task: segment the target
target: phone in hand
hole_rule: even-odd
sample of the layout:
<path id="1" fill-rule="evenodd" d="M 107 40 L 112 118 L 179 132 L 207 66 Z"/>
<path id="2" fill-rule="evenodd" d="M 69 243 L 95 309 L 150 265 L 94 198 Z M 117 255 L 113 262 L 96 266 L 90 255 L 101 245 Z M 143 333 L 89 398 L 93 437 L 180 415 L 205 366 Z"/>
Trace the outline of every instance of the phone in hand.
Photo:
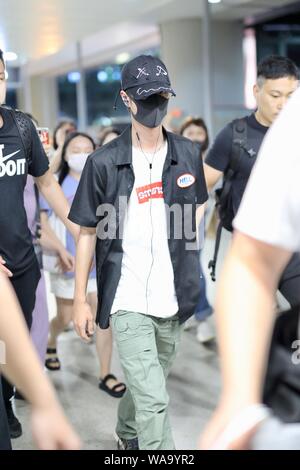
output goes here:
<path id="1" fill-rule="evenodd" d="M 49 132 L 49 128 L 45 127 L 37 127 L 37 131 L 41 141 L 43 145 L 49 145 L 50 141 Z"/>

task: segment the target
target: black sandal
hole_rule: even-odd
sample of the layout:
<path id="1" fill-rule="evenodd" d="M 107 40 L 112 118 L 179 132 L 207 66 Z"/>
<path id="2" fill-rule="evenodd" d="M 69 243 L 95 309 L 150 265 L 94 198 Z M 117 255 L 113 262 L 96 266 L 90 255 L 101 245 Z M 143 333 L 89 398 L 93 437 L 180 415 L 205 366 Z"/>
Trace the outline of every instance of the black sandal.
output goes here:
<path id="1" fill-rule="evenodd" d="M 47 348 L 46 355 L 45 363 L 45 367 L 49 370 L 54 371 L 60 370 L 61 366 L 61 364 L 57 355 L 57 351 L 56 348 Z"/>
<path id="2" fill-rule="evenodd" d="M 116 380 L 117 382 L 117 378 L 112 374 L 108 374 L 101 380 L 100 378 L 99 384 L 99 388 L 102 390 L 106 392 L 111 396 L 117 398 L 121 398 L 124 394 L 126 390 L 126 387 L 125 383 L 119 382 L 111 388 L 110 389 L 107 385 L 107 381 L 111 379 Z M 121 390 L 116 390 L 121 388 L 122 386 Z"/>

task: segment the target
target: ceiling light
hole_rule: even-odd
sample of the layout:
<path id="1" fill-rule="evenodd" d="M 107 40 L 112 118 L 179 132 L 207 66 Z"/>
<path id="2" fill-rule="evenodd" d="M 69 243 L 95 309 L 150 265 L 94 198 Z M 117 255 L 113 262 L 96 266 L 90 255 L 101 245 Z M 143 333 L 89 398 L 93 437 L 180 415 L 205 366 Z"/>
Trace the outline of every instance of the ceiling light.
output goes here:
<path id="1" fill-rule="evenodd" d="M 72 72 L 71 71 L 68 75 L 68 81 L 71 83 L 77 83 L 79 82 L 81 77 L 80 72 L 76 71 Z"/>
<path id="2" fill-rule="evenodd" d="M 131 56 L 128 52 L 122 52 L 116 56 L 115 61 L 118 64 L 123 64 L 129 61 L 129 60 Z"/>
<path id="3" fill-rule="evenodd" d="M 102 70 L 98 72 L 97 76 L 97 80 L 101 83 L 106 83 L 108 80 L 108 75 L 106 71 Z"/>
<path id="4" fill-rule="evenodd" d="M 209 0 L 207 1 L 211 4 L 216 4 L 221 3 L 222 0 Z"/>

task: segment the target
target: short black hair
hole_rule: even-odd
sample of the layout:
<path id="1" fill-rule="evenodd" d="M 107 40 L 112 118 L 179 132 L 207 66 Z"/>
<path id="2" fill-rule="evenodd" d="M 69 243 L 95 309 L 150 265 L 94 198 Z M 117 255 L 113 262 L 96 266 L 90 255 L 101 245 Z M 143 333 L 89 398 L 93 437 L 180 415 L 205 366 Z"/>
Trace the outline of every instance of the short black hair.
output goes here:
<path id="1" fill-rule="evenodd" d="M 2 50 L 0 48 L 0 59 L 2 62 L 5 68 L 4 55 L 4 54 Z"/>
<path id="2" fill-rule="evenodd" d="M 206 134 L 208 134 L 208 130 L 205 122 L 202 118 L 198 117 L 188 116 L 183 122 L 179 130 L 179 134 L 182 135 L 187 128 L 192 125 L 203 128 L 205 130 Z"/>
<path id="3" fill-rule="evenodd" d="M 209 138 L 208 129 L 204 119 L 203 119 L 199 117 L 188 116 L 183 122 L 179 130 L 179 135 L 183 135 L 184 132 L 189 126 L 194 125 L 198 127 L 203 128 L 206 134 L 206 138 L 204 142 L 201 144 L 202 150 L 202 151 L 206 151 L 209 146 Z"/>
<path id="4" fill-rule="evenodd" d="M 269 80 L 267 79 L 275 80 L 281 78 L 288 77 L 292 77 L 298 80 L 300 79 L 299 70 L 297 66 L 293 61 L 286 57 L 277 55 L 272 55 L 265 58 L 259 63 L 257 71 L 257 80 Z"/>

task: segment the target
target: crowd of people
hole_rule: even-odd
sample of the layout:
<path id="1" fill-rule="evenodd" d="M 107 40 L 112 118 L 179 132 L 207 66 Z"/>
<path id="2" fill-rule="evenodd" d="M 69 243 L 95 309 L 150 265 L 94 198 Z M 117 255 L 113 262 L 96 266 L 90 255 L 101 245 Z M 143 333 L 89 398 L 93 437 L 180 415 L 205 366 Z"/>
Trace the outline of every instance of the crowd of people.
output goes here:
<path id="1" fill-rule="evenodd" d="M 34 438 L 40 449 L 78 449 L 82 444 L 65 417 L 43 368 L 58 372 L 62 367 L 58 338 L 72 323 L 80 339 L 89 342 L 94 335 L 99 367 L 98 388 L 119 401 L 115 436 L 119 450 L 175 450 L 168 410 L 169 398 L 166 386 L 167 378 L 179 347 L 182 331 L 195 317 L 198 342 L 205 344 L 216 338 L 209 317 L 216 312 L 219 335 L 223 388 L 220 405 L 200 440 L 200 448 L 249 448 L 257 430 L 273 423 L 272 404 L 263 404 L 263 383 L 273 322 L 276 310 L 274 296 L 277 288 L 295 310 L 300 304 L 299 186 L 297 182 L 297 117 L 299 72 L 292 60 L 279 56 L 269 56 L 259 63 L 254 91 L 257 107 L 253 113 L 230 123 L 219 133 L 211 146 L 206 122 L 198 117 L 187 117 L 176 132 L 165 129 L 163 123 L 174 92 L 165 63 L 156 57 L 140 55 L 122 68 L 120 96 L 129 114 L 130 124 L 124 131 L 111 127 L 104 130 L 98 143 L 86 132 L 79 131 L 72 120 L 60 120 L 53 133 L 52 144 L 42 143 L 37 132 L 38 123 L 33 116 L 5 107 L 5 64 L 0 50 L 0 336 L 6 347 L 6 361 L 1 365 L 0 402 L 0 449 L 11 449 L 10 439 L 21 437 L 23 430 L 12 405 L 14 398 L 25 399 L 32 404 Z M 211 305 L 207 298 L 205 278 L 201 258 L 209 196 L 216 189 L 219 225 L 213 266 L 214 271 L 222 228 L 235 232 L 220 280 L 215 304 Z M 45 271 L 49 272 L 50 286 L 56 302 L 56 316 L 49 321 L 45 277 Z M 114 337 L 126 383 L 121 382 L 111 371 Z M 290 437 L 300 433 L 296 424 L 287 430 L 287 447 Z M 273 426 L 280 426 L 282 422 L 275 420 Z"/>

